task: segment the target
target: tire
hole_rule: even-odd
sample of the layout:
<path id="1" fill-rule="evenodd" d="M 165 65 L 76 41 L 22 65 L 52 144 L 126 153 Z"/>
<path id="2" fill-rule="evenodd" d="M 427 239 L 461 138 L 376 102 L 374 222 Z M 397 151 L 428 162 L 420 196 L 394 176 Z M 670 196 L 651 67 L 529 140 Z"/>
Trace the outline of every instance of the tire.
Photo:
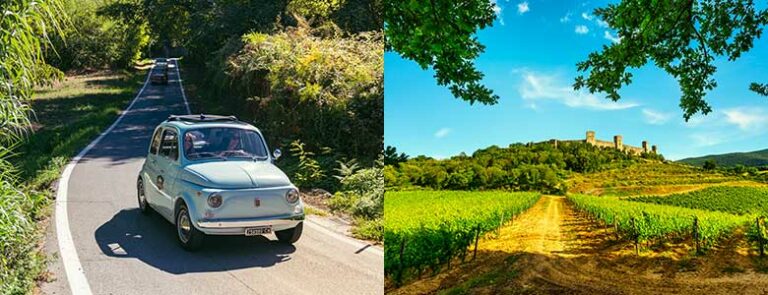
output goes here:
<path id="1" fill-rule="evenodd" d="M 175 224 L 177 235 L 177 239 L 182 247 L 183 248 L 188 251 L 194 251 L 201 248 L 205 234 L 195 228 L 190 217 L 186 204 L 182 203 L 176 208 L 176 220 Z"/>
<path id="2" fill-rule="evenodd" d="M 151 213 L 152 209 L 149 204 L 146 198 L 146 191 L 144 186 L 142 177 L 140 176 L 137 181 L 137 198 L 139 209 L 140 210 L 142 214 L 147 215 Z"/>
<path id="3" fill-rule="evenodd" d="M 301 236 L 303 229 L 303 222 L 299 222 L 294 228 L 279 231 L 275 231 L 275 234 L 279 242 L 287 244 L 292 244 L 298 241 Z"/>

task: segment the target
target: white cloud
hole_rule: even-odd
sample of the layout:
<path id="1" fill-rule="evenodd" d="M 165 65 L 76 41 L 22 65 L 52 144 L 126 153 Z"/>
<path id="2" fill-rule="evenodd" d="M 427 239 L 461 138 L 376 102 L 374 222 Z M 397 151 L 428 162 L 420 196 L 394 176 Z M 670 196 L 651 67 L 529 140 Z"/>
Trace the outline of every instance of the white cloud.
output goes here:
<path id="1" fill-rule="evenodd" d="M 609 26 L 608 23 L 600 19 L 597 19 L 596 22 L 599 27 L 607 28 Z"/>
<path id="2" fill-rule="evenodd" d="M 667 122 L 671 119 L 672 115 L 671 113 L 666 113 L 647 108 L 642 109 L 642 113 L 645 119 L 646 123 L 654 125 L 661 125 Z"/>
<path id="3" fill-rule="evenodd" d="M 726 109 L 722 111 L 724 115 L 725 122 L 736 126 L 743 131 L 760 132 L 768 129 L 768 114 L 762 108 L 753 108 L 740 107 L 736 108 Z"/>
<path id="4" fill-rule="evenodd" d="M 573 13 L 569 12 L 564 16 L 562 17 L 558 20 L 562 23 L 566 23 L 570 21 L 570 17 L 572 14 Z"/>
<path id="5" fill-rule="evenodd" d="M 581 17 L 586 20 L 590 21 L 592 20 L 594 16 L 591 15 L 585 12 L 582 12 Z"/>
<path id="6" fill-rule="evenodd" d="M 619 36 L 615 36 L 608 31 L 604 31 L 604 38 L 609 40 L 614 43 L 620 43 L 621 41 L 621 37 Z"/>
<path id="7" fill-rule="evenodd" d="M 689 136 L 695 145 L 699 147 L 704 147 L 717 145 L 726 141 L 726 139 L 722 133 L 712 132 L 697 132 L 699 133 L 694 133 Z"/>
<path id="8" fill-rule="evenodd" d="M 631 102 L 615 102 L 584 91 L 576 91 L 566 82 L 560 81 L 557 76 L 537 73 L 529 71 L 523 71 L 523 81 L 517 89 L 523 99 L 534 105 L 534 101 L 547 100 L 557 101 L 569 107 L 597 110 L 617 110 L 626 109 L 638 106 L 638 104 Z"/>
<path id="9" fill-rule="evenodd" d="M 518 12 L 519 14 L 523 14 L 529 11 L 529 6 L 527 1 L 523 2 L 522 2 L 517 5 Z"/>
<path id="10" fill-rule="evenodd" d="M 449 134 L 452 130 L 449 128 L 441 128 L 434 133 L 434 137 L 439 139 L 442 138 L 443 138 Z"/>
<path id="11" fill-rule="evenodd" d="M 583 25 L 579 25 L 575 27 L 575 32 L 578 34 L 585 34 L 589 32 L 589 30 L 587 26 Z"/>

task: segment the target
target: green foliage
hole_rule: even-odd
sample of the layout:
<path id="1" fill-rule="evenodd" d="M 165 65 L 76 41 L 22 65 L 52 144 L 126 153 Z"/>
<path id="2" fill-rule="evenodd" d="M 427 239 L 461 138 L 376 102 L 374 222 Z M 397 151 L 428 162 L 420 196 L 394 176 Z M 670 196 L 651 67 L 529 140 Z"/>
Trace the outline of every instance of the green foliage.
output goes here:
<path id="1" fill-rule="evenodd" d="M 587 59 L 577 65 L 579 71 L 588 72 L 588 77 L 578 76 L 573 84 L 576 89 L 586 88 L 591 92 L 606 92 L 609 99 L 616 101 L 620 99 L 619 88 L 632 82 L 632 75 L 627 68 L 639 68 L 651 62 L 677 79 L 681 89 L 680 107 L 686 120 L 698 113 L 708 114 L 713 109 L 704 99 L 707 92 L 715 88 L 717 84 L 713 77 L 716 70 L 714 63 L 716 57 L 723 56 L 733 61 L 752 48 L 754 40 L 760 37 L 763 27 L 768 21 L 768 9 L 756 10 L 753 1 L 721 0 L 638 1 L 624 0 L 619 3 L 596 9 L 594 14 L 607 22 L 609 26 L 617 31 L 621 41 L 604 47 L 602 51 L 591 53 Z"/>
<path id="2" fill-rule="evenodd" d="M 469 247 L 477 237 L 500 226 L 506 221 L 528 209 L 541 197 L 535 193 L 515 193 L 491 191 L 487 192 L 441 191 L 409 191 L 407 192 L 387 192 L 385 198 L 385 211 L 384 238 L 386 245 L 384 270 L 386 275 L 391 277 L 398 284 L 407 279 L 406 273 L 418 273 L 427 268 L 435 272 L 442 266 L 455 257 L 465 257 Z"/>
<path id="3" fill-rule="evenodd" d="M 764 248 L 768 243 L 768 228 L 766 228 L 767 224 L 765 215 L 752 220 L 751 224 L 747 230 L 746 234 L 748 241 L 754 244 L 758 247 L 758 251 L 761 244 Z"/>
<path id="4" fill-rule="evenodd" d="M 368 219 L 377 219 L 381 217 L 383 213 L 384 184 L 383 171 L 381 167 L 376 166 L 371 168 L 361 169 L 353 173 L 340 177 L 341 189 L 329 200 L 328 205 L 332 210 L 344 212 L 353 216 Z"/>
<path id="5" fill-rule="evenodd" d="M 367 165 L 381 152 L 383 143 L 383 50 L 381 46 L 381 34 L 377 32 L 363 33 L 345 38 L 315 38 L 307 27 L 269 35 L 258 33 L 246 34 L 241 40 L 224 49 L 221 54 L 226 57 L 218 61 L 225 70 L 225 76 L 217 76 L 215 88 L 228 89 L 232 94 L 225 103 L 233 106 L 232 111 L 238 111 L 240 118 L 250 121 L 263 130 L 270 142 L 300 139 L 310 148 L 330 147 L 334 152 L 344 157 L 359 159 Z"/>
<path id="6" fill-rule="evenodd" d="M 736 214 L 749 214 L 768 213 L 768 189 L 763 187 L 744 187 L 716 186 L 690 192 L 665 196 L 648 196 L 630 199 L 634 201 L 659 204 L 706 210 L 719 211 Z"/>
<path id="7" fill-rule="evenodd" d="M 384 164 L 387 165 L 393 165 L 395 166 L 402 162 L 403 162 L 407 161 L 409 157 L 404 153 L 402 153 L 398 154 L 396 148 L 392 146 L 386 146 L 385 150 L 384 151 Z"/>
<path id="8" fill-rule="evenodd" d="M 612 197 L 601 197 L 585 195 L 569 195 L 568 199 L 581 211 L 585 211 L 599 220 L 609 225 L 616 225 L 623 236 L 640 242 L 655 240 L 664 240 L 672 237 L 689 238 L 693 231 L 694 217 L 699 219 L 699 234 L 705 247 L 710 247 L 716 244 L 719 239 L 725 237 L 738 227 L 746 225 L 754 216 L 748 215 L 740 215 L 670 206 L 620 200 Z"/>
<path id="9" fill-rule="evenodd" d="M 146 22 L 133 18 L 124 18 L 118 8 L 130 10 L 138 6 L 125 4 L 130 2 L 115 1 L 107 2 L 96 0 L 88 0 L 84 1 L 65 1 L 65 11 L 73 24 L 63 31 L 65 38 L 60 34 L 55 35 L 52 39 L 53 46 L 45 51 L 45 58 L 54 66 L 64 71 L 81 71 L 96 70 L 106 68 L 128 68 L 141 58 L 141 54 L 148 47 L 150 40 L 150 32 Z"/>
<path id="10" fill-rule="evenodd" d="M 753 82 L 753 83 L 750 84 L 750 88 L 749 89 L 759 94 L 764 96 L 768 96 L 768 84 L 762 84 Z"/>
<path id="11" fill-rule="evenodd" d="M 475 68 L 474 61 L 484 50 L 484 46 L 476 39 L 476 31 L 492 25 L 495 18 L 494 4 L 486 0 L 474 0 L 462 1 L 460 5 L 453 1 L 436 1 L 402 0 L 400 1 L 384 1 L 384 9 L 386 48 L 399 53 L 402 57 L 416 62 L 424 69 L 433 68 L 438 85 L 447 85 L 454 96 L 471 103 L 494 104 L 498 101 L 498 96 L 480 82 L 484 75 Z"/>
<path id="12" fill-rule="evenodd" d="M 293 0 L 288 2 L 288 6 L 287 7 L 288 11 L 294 13 L 311 18 L 319 18 L 324 19 L 330 16 L 332 12 L 338 9 L 345 0 Z"/>
<path id="13" fill-rule="evenodd" d="M 312 185 L 324 177 L 325 173 L 318 162 L 318 161 L 313 158 L 314 153 L 305 149 L 305 144 L 298 140 L 296 140 L 291 143 L 291 152 L 294 157 L 298 158 L 298 163 L 297 168 L 293 176 L 293 182 L 300 187 L 307 187 Z"/>
<path id="14" fill-rule="evenodd" d="M 40 232 L 36 225 L 42 214 L 41 209 L 47 201 L 43 194 L 25 192 L 18 183 L 16 170 L 7 160 L 11 152 L 29 127 L 29 103 L 34 85 L 44 84 L 61 75 L 59 71 L 46 64 L 43 59 L 43 48 L 50 44 L 46 29 L 58 33 L 66 27 L 67 21 L 61 1 L 52 0 L 27 1 L 23 0 L 7 0 L 0 3 L 0 84 L 0 293 L 17 294 L 29 293 L 35 285 L 35 278 L 46 268 L 38 247 Z"/>
<path id="15" fill-rule="evenodd" d="M 372 220 L 361 218 L 355 220 L 356 227 L 352 229 L 352 233 L 356 238 L 365 240 L 378 241 L 383 241 L 384 223 L 383 218 L 371 219 Z"/>
<path id="16" fill-rule="evenodd" d="M 703 169 L 708 170 L 712 170 L 717 168 L 717 164 L 715 160 L 713 160 L 709 159 L 711 160 L 705 160 L 703 165 Z"/>
<path id="17" fill-rule="evenodd" d="M 504 189 L 538 191 L 548 193 L 563 194 L 568 190 L 565 181 L 570 172 L 587 173 L 618 165 L 625 166 L 642 160 L 638 157 L 629 155 L 612 148 L 601 148 L 584 143 L 574 142 L 560 142 L 556 147 L 550 143 L 542 143 L 526 145 L 514 144 L 506 148 L 494 146 L 476 151 L 472 156 L 459 155 L 445 160 L 437 160 L 421 156 L 401 163 L 385 171 L 388 186 L 393 188 L 416 186 L 437 189 L 466 190 L 491 189 Z"/>

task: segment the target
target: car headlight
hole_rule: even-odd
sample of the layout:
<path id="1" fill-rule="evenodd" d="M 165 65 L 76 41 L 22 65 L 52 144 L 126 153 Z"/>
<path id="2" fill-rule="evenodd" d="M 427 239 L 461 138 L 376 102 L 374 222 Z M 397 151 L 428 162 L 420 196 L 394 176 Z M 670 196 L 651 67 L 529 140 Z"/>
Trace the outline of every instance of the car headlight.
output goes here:
<path id="1" fill-rule="evenodd" d="M 208 205 L 212 208 L 217 208 L 221 206 L 223 202 L 222 196 L 216 193 L 210 194 L 207 200 Z"/>
<path id="2" fill-rule="evenodd" d="M 299 194 L 298 190 L 291 188 L 293 189 L 291 189 L 287 191 L 285 196 L 286 200 L 290 203 L 294 203 L 298 202 L 299 198 Z"/>

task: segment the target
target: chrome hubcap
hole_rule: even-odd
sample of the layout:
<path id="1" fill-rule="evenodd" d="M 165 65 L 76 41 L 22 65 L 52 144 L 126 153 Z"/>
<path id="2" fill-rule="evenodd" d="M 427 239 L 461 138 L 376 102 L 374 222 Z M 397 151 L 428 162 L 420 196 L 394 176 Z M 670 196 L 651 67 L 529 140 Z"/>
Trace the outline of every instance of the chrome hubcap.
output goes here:
<path id="1" fill-rule="evenodd" d="M 180 210 L 178 219 L 177 224 L 179 239 L 180 237 L 181 241 L 185 243 L 188 242 L 191 228 L 190 222 L 186 210 Z"/>

